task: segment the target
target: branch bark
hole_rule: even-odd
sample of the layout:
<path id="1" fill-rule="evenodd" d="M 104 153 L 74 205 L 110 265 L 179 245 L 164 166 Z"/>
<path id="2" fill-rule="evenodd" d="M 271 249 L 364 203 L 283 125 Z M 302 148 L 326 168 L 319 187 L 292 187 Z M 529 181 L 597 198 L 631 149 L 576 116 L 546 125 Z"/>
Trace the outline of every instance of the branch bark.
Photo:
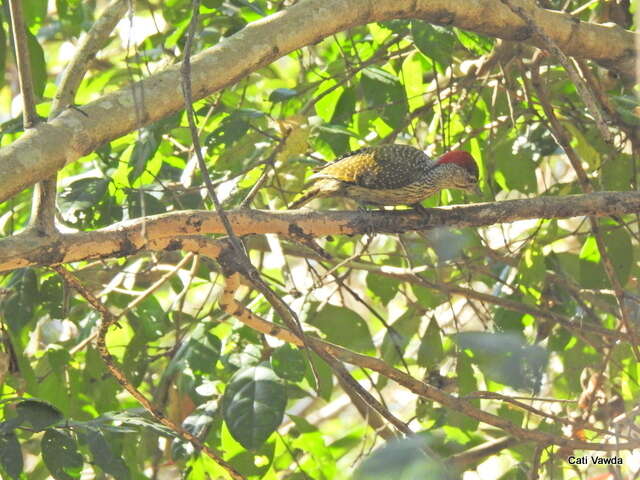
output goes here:
<path id="1" fill-rule="evenodd" d="M 424 20 L 431 23 L 449 25 L 508 40 L 537 42 L 530 27 L 499 0 L 460 0 L 455 2 L 423 0 L 303 0 L 286 10 L 252 23 L 232 36 L 194 57 L 192 63 L 192 84 L 194 100 L 208 96 L 296 49 L 315 43 L 329 36 L 357 25 L 400 18 Z M 30 185 L 46 178 L 56 171 L 107 142 L 182 109 L 184 102 L 180 89 L 180 66 L 174 66 L 129 87 L 107 95 L 82 107 L 87 116 L 69 109 L 52 121 L 39 125 L 12 144 L 0 150 L 0 202 L 4 201 Z M 628 77 L 633 77 L 635 70 L 635 34 L 616 25 L 603 25 L 580 22 L 565 13 L 537 8 L 530 11 L 534 21 L 567 55 L 591 59 Z M 133 93 L 144 89 L 145 97 L 134 103 Z"/>
<path id="2" fill-rule="evenodd" d="M 353 211 L 292 211 L 234 210 L 227 213 L 229 221 L 237 235 L 244 235 L 273 233 L 288 236 L 301 232 L 310 237 L 361 234 L 370 232 L 397 233 L 441 227 L 478 227 L 536 218 L 565 218 L 588 215 L 593 216 L 623 215 L 640 211 L 640 192 L 600 192 L 588 194 L 554 197 L 546 197 L 425 209 L 424 213 L 407 210 L 363 212 Z M 224 226 L 215 212 L 191 210 L 161 214 L 122 222 L 96 231 L 65 234 L 43 237 L 28 233 L 19 234 L 0 241 L 0 272 L 36 265 L 52 265 L 96 258 L 127 256 L 146 249 L 181 249 L 180 239 L 199 234 L 226 234 Z"/>
<path id="3" fill-rule="evenodd" d="M 637 439 L 626 443 L 595 443 L 577 440 L 563 436 L 518 426 L 503 418 L 475 407 L 463 398 L 453 396 L 429 384 L 422 382 L 403 372 L 388 365 L 380 359 L 357 353 L 340 346 L 312 336 L 307 336 L 308 343 L 318 350 L 323 351 L 341 361 L 377 372 L 404 387 L 419 396 L 439 403 L 462 414 L 501 429 L 509 435 L 523 441 L 530 441 L 545 445 L 557 445 L 573 449 L 612 451 L 637 448 L 640 443 Z M 221 308 L 249 327 L 266 334 L 301 347 L 304 343 L 295 333 L 274 323 L 267 321 L 256 315 L 240 303 L 234 300 L 232 295 L 226 294 L 227 303 L 221 302 Z M 459 465 L 465 465 L 468 459 L 462 459 Z"/>

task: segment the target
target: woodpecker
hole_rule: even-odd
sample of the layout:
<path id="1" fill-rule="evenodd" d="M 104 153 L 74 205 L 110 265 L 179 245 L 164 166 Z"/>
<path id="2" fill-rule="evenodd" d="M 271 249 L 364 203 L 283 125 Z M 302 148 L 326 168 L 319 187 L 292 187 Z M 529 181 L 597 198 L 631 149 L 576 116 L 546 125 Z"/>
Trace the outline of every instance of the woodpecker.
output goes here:
<path id="1" fill-rule="evenodd" d="M 474 159 L 469 153 L 459 150 L 449 151 L 436 160 L 430 159 L 423 151 L 407 145 L 383 145 L 350 152 L 330 163 L 309 178 L 315 183 L 303 193 L 301 197 L 290 205 L 291 209 L 299 208 L 314 198 L 335 196 L 352 198 L 361 203 L 381 206 L 404 205 L 418 205 L 424 199 L 446 188 L 453 188 L 475 193 L 479 193 L 478 184 L 478 168 Z"/>

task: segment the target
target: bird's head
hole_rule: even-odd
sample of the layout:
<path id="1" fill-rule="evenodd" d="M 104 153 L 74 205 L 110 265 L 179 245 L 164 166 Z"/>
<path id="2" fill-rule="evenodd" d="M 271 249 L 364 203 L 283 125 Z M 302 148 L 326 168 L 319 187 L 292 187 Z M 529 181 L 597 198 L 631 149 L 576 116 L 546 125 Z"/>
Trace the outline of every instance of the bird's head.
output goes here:
<path id="1" fill-rule="evenodd" d="M 479 194 L 478 182 L 479 172 L 478 167 L 474 159 L 468 152 L 460 150 L 453 150 L 444 154 L 437 160 L 436 164 L 446 168 L 448 172 L 446 179 L 446 188 L 453 188 L 463 190 L 472 193 Z"/>

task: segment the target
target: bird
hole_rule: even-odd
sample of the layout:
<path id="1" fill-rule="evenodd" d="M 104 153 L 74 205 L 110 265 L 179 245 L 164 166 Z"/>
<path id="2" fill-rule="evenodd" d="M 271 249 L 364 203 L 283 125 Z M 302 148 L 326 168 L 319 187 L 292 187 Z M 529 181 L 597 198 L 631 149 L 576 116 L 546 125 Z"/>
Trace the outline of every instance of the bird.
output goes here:
<path id="1" fill-rule="evenodd" d="M 434 160 L 420 150 L 408 145 L 393 144 L 363 148 L 346 154 L 326 165 L 309 178 L 314 182 L 302 195 L 290 205 L 290 209 L 300 208 L 314 198 L 329 197 L 345 197 L 354 199 L 361 204 L 383 206 L 411 205 L 419 209 L 421 201 L 443 189 L 450 188 L 458 189 L 473 193 L 480 193 L 478 186 L 478 168 L 474 159 L 468 152 L 461 150 L 451 150 Z"/>

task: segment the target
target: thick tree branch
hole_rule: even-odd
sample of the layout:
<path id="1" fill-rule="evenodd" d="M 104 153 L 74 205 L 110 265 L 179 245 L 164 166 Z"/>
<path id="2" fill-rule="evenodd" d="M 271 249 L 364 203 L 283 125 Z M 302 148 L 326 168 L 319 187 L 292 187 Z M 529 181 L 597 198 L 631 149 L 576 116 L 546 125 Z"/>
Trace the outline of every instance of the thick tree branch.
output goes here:
<path id="1" fill-rule="evenodd" d="M 508 40 L 537 42 L 532 32 L 520 18 L 498 0 L 460 0 L 455 2 L 423 0 L 303 0 L 286 10 L 252 23 L 237 33 L 193 58 L 192 65 L 192 86 L 194 99 L 203 98 L 225 87 L 294 50 L 317 42 L 333 34 L 358 25 L 397 18 L 421 19 L 436 24 L 449 25 Z M 87 117 L 78 112 L 71 110 L 25 134 L 13 144 L 0 150 L 0 203 L 20 191 L 92 151 L 102 144 L 182 109 L 185 102 L 181 94 L 179 66 L 174 66 L 139 83 L 108 95 L 83 107 Z M 533 20 L 567 55 L 591 59 L 628 77 L 632 77 L 635 71 L 635 34 L 618 26 L 583 23 L 564 13 L 537 8 L 530 11 Z M 145 90 L 144 100 L 133 102 L 133 91 Z"/>
<path id="2" fill-rule="evenodd" d="M 315 237 L 358 234 L 370 232 L 397 233 L 441 227 L 478 227 L 537 218 L 565 218 L 588 215 L 597 216 L 630 214 L 640 211 L 640 192 L 601 192 L 589 194 L 514 200 L 426 209 L 423 214 L 410 210 L 362 212 L 354 211 L 290 211 L 236 210 L 228 212 L 229 221 L 237 235 L 273 233 L 288 236 L 294 231 Z M 31 234 L 19 234 L 0 241 L 0 272 L 35 265 L 51 265 L 89 259 L 125 256 L 147 249 L 158 249 L 157 244 L 170 245 L 174 241 L 176 249 L 180 249 L 179 238 L 199 234 L 224 234 L 225 230 L 216 212 L 190 210 L 162 214 L 122 222 L 96 231 L 41 237 Z"/>

